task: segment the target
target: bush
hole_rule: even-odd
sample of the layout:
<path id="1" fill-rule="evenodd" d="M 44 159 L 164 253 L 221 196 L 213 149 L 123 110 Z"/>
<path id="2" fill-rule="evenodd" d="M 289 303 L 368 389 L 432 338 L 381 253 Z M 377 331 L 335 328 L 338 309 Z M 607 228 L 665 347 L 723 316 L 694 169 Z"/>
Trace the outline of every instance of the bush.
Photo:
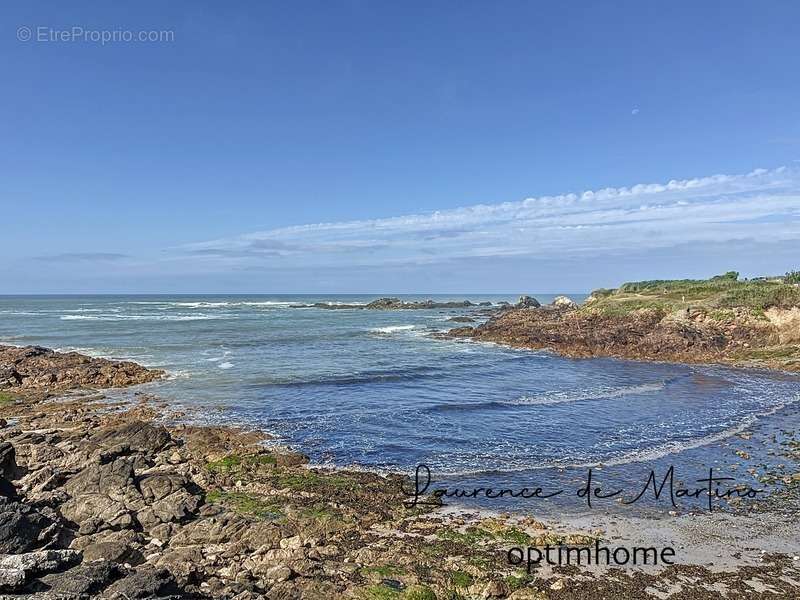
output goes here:
<path id="1" fill-rule="evenodd" d="M 793 270 L 788 272 L 787 272 L 784 279 L 785 283 L 790 284 L 800 284 L 800 271 Z"/>
<path id="2" fill-rule="evenodd" d="M 739 277 L 739 272 L 734 271 L 730 271 L 720 275 L 718 275 L 711 278 L 712 281 L 725 281 L 723 280 L 737 281 Z"/>

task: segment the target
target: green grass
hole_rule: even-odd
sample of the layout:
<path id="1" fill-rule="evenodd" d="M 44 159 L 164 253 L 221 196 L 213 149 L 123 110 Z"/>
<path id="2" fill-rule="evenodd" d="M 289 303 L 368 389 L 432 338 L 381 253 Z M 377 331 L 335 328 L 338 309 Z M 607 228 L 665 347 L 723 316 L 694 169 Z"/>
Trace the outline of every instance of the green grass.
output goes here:
<path id="1" fill-rule="evenodd" d="M 210 471 L 220 473 L 226 473 L 233 472 L 245 469 L 249 467 L 257 467 L 260 465 L 275 465 L 277 461 L 275 457 L 269 454 L 247 456 L 243 456 L 234 454 L 225 457 L 219 460 L 207 463 L 206 468 Z"/>
<path id="2" fill-rule="evenodd" d="M 361 590 L 357 597 L 363 600 L 437 600 L 437 596 L 430 587 L 423 585 L 415 585 L 401 591 L 382 584 L 370 586 Z"/>
<path id="3" fill-rule="evenodd" d="M 726 315 L 724 311 L 736 308 L 749 308 L 756 317 L 770 307 L 787 308 L 800 305 L 800 287 L 790 285 L 778 280 L 754 280 L 740 281 L 734 278 L 735 272 L 704 280 L 654 280 L 625 283 L 616 290 L 598 290 L 592 293 L 595 300 L 584 306 L 582 310 L 597 311 L 607 314 L 625 314 L 636 310 L 651 309 L 672 312 L 689 308 L 704 308 L 715 313 L 720 317 Z"/>
<path id="4" fill-rule="evenodd" d="M 402 597 L 400 592 L 387 586 L 380 584 L 382 585 L 376 585 L 370 586 L 362 590 L 361 594 L 358 595 L 364 600 L 400 600 Z"/>
<path id="5" fill-rule="evenodd" d="M 449 573 L 449 578 L 452 585 L 458 588 L 466 588 L 470 586 L 473 582 L 473 578 L 470 574 L 463 571 L 456 570 Z"/>
<path id="6" fill-rule="evenodd" d="M 10 394 L 6 392 L 0 392 L 0 406 L 14 403 L 16 400 L 16 398 Z"/>
<path id="7" fill-rule="evenodd" d="M 282 506 L 273 500 L 267 500 L 256 495 L 238 492 L 226 492 L 215 490 L 211 490 L 206 495 L 206 501 L 210 503 L 226 505 L 238 513 L 266 520 L 277 520 L 283 518 Z"/>
<path id="8" fill-rule="evenodd" d="M 389 564 L 377 566 L 369 566 L 361 568 L 361 574 L 364 576 L 376 575 L 382 578 L 392 578 L 407 573 L 404 568 L 397 565 Z"/>
<path id="9" fill-rule="evenodd" d="M 437 600 L 437 596 L 430 587 L 422 585 L 416 585 L 405 590 L 401 597 L 404 600 Z"/>
<path id="10" fill-rule="evenodd" d="M 520 545 L 524 545 L 529 543 L 533 540 L 528 534 L 518 528 L 512 527 L 503 528 L 496 531 L 491 531 L 478 527 L 469 527 L 465 531 L 451 530 L 444 530 L 437 535 L 442 539 L 471 546 L 477 545 L 484 541 L 490 540 L 508 542 Z"/>
<path id="11" fill-rule="evenodd" d="M 765 360 L 796 359 L 800 359 L 800 346 L 777 346 L 777 347 L 743 350 L 740 354 L 741 358 Z"/>
<path id="12" fill-rule="evenodd" d="M 505 581 L 512 593 L 513 592 L 523 587 L 524 587 L 535 579 L 533 576 L 522 570 L 519 575 L 509 575 L 505 577 Z"/>

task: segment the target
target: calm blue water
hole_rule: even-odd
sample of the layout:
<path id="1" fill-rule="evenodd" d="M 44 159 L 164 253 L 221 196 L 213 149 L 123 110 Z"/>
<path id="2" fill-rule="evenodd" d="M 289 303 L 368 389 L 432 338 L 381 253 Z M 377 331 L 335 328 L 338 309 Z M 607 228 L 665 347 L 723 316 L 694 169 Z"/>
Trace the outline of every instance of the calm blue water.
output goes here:
<path id="1" fill-rule="evenodd" d="M 462 324 L 447 321 L 448 317 L 473 313 L 469 310 L 377 311 L 290 308 L 290 304 L 369 302 L 374 296 L 312 297 L 308 296 L 96 297 L 0 297 L 0 343 L 41 345 L 99 356 L 130 359 L 170 371 L 170 380 L 147 386 L 200 420 L 243 423 L 263 428 L 311 455 L 314 462 L 408 471 L 422 461 L 451 481 L 514 483 L 522 477 L 542 479 L 544 469 L 558 477 L 593 464 L 636 466 L 688 457 L 697 464 L 724 460 L 708 453 L 739 429 L 777 418 L 800 398 L 800 384 L 795 377 L 704 366 L 641 363 L 608 359 L 571 360 L 548 353 L 506 349 L 492 345 L 432 339 L 429 334 Z M 508 297 L 473 296 L 470 301 L 515 300 Z"/>

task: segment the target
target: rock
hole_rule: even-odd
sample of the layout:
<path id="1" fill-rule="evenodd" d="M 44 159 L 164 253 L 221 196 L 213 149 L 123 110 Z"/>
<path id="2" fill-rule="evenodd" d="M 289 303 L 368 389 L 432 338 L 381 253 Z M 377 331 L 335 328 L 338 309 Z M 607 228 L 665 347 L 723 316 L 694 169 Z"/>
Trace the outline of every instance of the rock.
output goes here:
<path id="1" fill-rule="evenodd" d="M 162 426 L 156 426 L 152 424 L 140 421 L 133 421 L 120 426 L 114 426 L 106 428 L 90 437 L 90 441 L 102 447 L 121 448 L 124 453 L 136 452 L 153 453 L 159 452 L 173 442 L 169 432 Z"/>
<path id="2" fill-rule="evenodd" d="M 315 308 L 335 310 L 348 309 L 385 310 L 413 310 L 436 309 L 461 308 L 476 306 L 468 300 L 456 301 L 436 302 L 432 300 L 416 301 L 404 301 L 399 298 L 393 297 L 384 297 L 373 301 L 365 305 L 359 304 L 334 304 L 323 302 L 316 303 L 312 305 Z M 292 308 L 304 308 L 308 305 L 293 305 Z"/>
<path id="3" fill-rule="evenodd" d="M 506 598 L 510 592 L 508 585 L 504 581 L 494 580 L 484 584 L 475 584 L 470 587 L 470 592 L 482 600 L 494 598 Z"/>
<path id="4" fill-rule="evenodd" d="M 105 529 L 112 529 L 132 526 L 133 521 L 131 513 L 145 507 L 144 498 L 135 484 L 133 467 L 135 458 L 130 457 L 120 457 L 107 464 L 94 464 L 87 467 L 65 484 L 64 490 L 72 497 L 60 507 L 64 517 L 78 524 L 82 533 L 91 533 Z"/>
<path id="5" fill-rule="evenodd" d="M 565 584 L 564 585 L 564 580 L 559 578 L 554 581 L 550 586 L 550 590 L 557 591 L 563 589 Z"/>
<path id="6" fill-rule="evenodd" d="M 129 361 L 114 361 L 98 358 L 92 358 L 73 352 L 63 353 L 36 346 L 23 347 L 0 346 L 0 387 L 8 388 L 40 389 L 45 387 L 65 389 L 79 387 L 120 387 L 143 383 L 163 377 L 164 372 L 159 370 L 151 370 Z"/>
<path id="7" fill-rule="evenodd" d="M 457 322 L 464 323 L 475 322 L 475 319 L 465 316 L 457 316 L 455 317 L 451 317 L 447 320 L 451 322 Z"/>
<path id="8" fill-rule="evenodd" d="M 568 309 L 576 308 L 578 307 L 577 303 L 570 298 L 566 296 L 558 296 L 552 301 L 552 306 L 557 308 Z"/>
<path id="9" fill-rule="evenodd" d="M 289 580 L 292 575 L 292 569 L 284 565 L 279 565 L 271 568 L 266 571 L 263 576 L 264 579 L 270 582 L 281 582 Z"/>
<path id="10" fill-rule="evenodd" d="M 7 555 L 0 557 L 0 585 L 8 589 L 16 589 L 21 586 L 33 575 L 61 569 L 79 560 L 79 554 L 73 550 L 43 550 L 28 553 Z"/>
<path id="11" fill-rule="evenodd" d="M 5 441 L 0 443 L 0 496 L 13 499 L 16 495 L 16 490 L 11 480 L 16 479 L 19 475 L 19 471 L 15 459 L 15 450 L 11 443 Z"/>
<path id="12" fill-rule="evenodd" d="M 141 546 L 141 534 L 129 529 L 114 532 L 105 531 L 98 534 L 76 538 L 69 547 L 82 552 L 84 561 L 104 561 L 121 564 L 127 563 L 135 565 L 142 563 Z"/>
<path id="13" fill-rule="evenodd" d="M 520 309 L 525 308 L 538 308 L 542 305 L 536 299 L 532 297 L 527 295 L 522 295 L 517 302 L 514 307 Z"/>
<path id="14" fill-rule="evenodd" d="M 276 464 L 281 467 L 289 467 L 303 465 L 309 463 L 310 460 L 308 456 L 298 452 L 284 452 L 275 454 Z"/>
<path id="15" fill-rule="evenodd" d="M 93 597 L 115 579 L 119 574 L 119 567 L 109 562 L 86 562 L 61 573 L 52 573 L 39 578 L 40 582 L 48 588 L 48 593 L 60 598 L 64 597 L 73 598 L 89 595 Z"/>
<path id="16" fill-rule="evenodd" d="M 0 505 L 0 554 L 20 554 L 39 548 L 56 539 L 62 527 L 47 515 L 27 505 L 14 502 Z"/>
<path id="17" fill-rule="evenodd" d="M 148 567 L 143 567 L 124 578 L 115 582 L 105 590 L 103 596 L 112 600 L 129 600 L 137 598 L 153 598 L 177 592 L 174 579 L 167 569 L 156 569 Z"/>

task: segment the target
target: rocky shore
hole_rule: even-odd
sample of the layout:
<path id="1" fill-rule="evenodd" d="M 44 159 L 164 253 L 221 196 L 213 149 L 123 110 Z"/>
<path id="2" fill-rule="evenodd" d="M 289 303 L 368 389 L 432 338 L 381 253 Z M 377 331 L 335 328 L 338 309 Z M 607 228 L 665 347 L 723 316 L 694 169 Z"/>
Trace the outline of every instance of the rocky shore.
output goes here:
<path id="1" fill-rule="evenodd" d="M 81 387 L 96 388 L 123 387 L 150 382 L 164 376 L 164 371 L 148 369 L 129 361 L 113 361 L 102 358 L 92 358 L 75 352 L 59 353 L 49 349 L 35 346 L 21 347 L 0 345 L 0 389 L 45 390 L 66 389 Z"/>
<path id="2" fill-rule="evenodd" d="M 582 545 L 604 537 L 605 533 L 542 523 L 532 518 L 449 512 L 408 507 L 400 487 L 403 477 L 309 468 L 303 454 L 264 447 L 259 432 L 181 424 L 163 400 L 140 392 L 135 403 L 116 403 L 81 388 L 138 383 L 160 377 L 162 373 L 125 362 L 105 361 L 40 348 L 2 348 L 0 367 L 8 374 L 0 388 L 0 598 L 156 598 L 317 599 L 340 598 L 418 600 L 584 598 L 699 598 L 725 590 L 729 597 L 796 597 L 800 568 L 790 555 L 759 554 L 756 563 L 720 572 L 700 565 L 675 565 L 658 572 L 613 569 L 601 575 L 573 567 L 545 567 L 530 574 L 506 560 L 510 546 Z"/>
<path id="3" fill-rule="evenodd" d="M 533 349 L 550 349 L 570 357 L 610 356 L 642 360 L 717 363 L 800 371 L 800 287 L 779 282 L 742 282 L 722 277 L 718 279 L 693 281 L 640 282 L 627 284 L 616 290 L 597 290 L 580 306 L 565 297 L 545 307 L 526 296 L 516 306 L 495 311 L 487 322 L 474 327 L 454 327 L 445 336 L 453 338 L 464 338 Z"/>

